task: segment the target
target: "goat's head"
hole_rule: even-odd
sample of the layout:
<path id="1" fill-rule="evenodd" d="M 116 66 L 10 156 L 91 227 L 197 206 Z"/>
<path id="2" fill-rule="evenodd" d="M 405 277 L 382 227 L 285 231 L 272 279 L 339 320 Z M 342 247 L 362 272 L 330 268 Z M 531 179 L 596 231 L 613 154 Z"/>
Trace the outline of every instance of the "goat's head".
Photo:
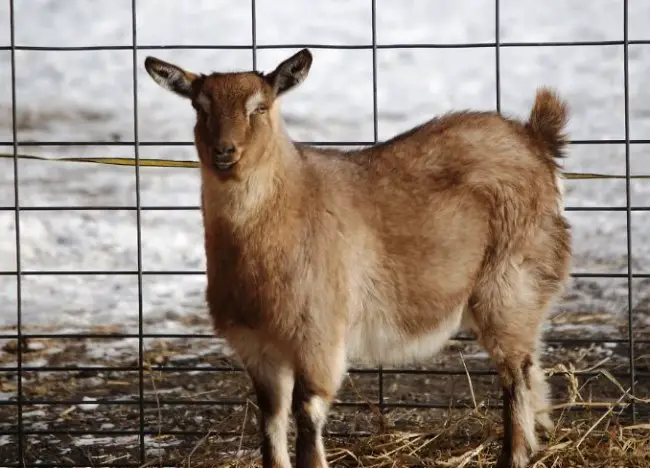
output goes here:
<path id="1" fill-rule="evenodd" d="M 147 57 L 145 61 L 146 70 L 156 83 L 168 90 L 191 101 L 197 115 L 194 133 L 197 150 L 202 164 L 222 174 L 230 174 L 236 169 L 256 164 L 253 154 L 261 154 L 260 151 L 246 151 L 267 144 L 276 125 L 277 112 L 272 112 L 276 99 L 303 81 L 308 74 L 312 61 L 312 56 L 308 49 L 303 49 L 278 65 L 273 72 L 266 74 L 252 72 L 197 74 L 184 70 L 177 66 L 152 57 Z"/>

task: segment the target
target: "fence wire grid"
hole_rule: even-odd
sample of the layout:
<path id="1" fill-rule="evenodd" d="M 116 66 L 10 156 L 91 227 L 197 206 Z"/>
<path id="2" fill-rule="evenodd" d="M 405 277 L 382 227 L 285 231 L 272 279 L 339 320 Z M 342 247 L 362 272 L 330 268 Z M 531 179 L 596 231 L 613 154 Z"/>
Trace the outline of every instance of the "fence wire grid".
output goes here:
<path id="1" fill-rule="evenodd" d="M 0 407 L 15 408 L 16 421 L 9 421 L 12 428 L 0 430 L 0 436 L 8 436 L 9 444 L 15 444 L 14 457 L 0 461 L 3 466 L 24 466 L 28 457 L 28 438 L 56 434 L 68 436 L 137 436 L 137 460 L 130 463 L 102 463 L 98 466 L 139 466 L 151 460 L 151 437 L 165 435 L 181 437 L 206 435 L 206 430 L 155 429 L 146 423 L 145 409 L 168 406 L 179 410 L 197 405 L 234 406 L 245 404 L 241 399 L 216 397 L 210 398 L 176 399 L 162 397 L 148 398 L 146 388 L 149 373 L 209 373 L 217 377 L 242 371 L 229 364 L 217 365 L 198 365 L 150 364 L 145 362 L 145 339 L 213 339 L 210 333 L 167 334 L 147 333 L 144 328 L 142 285 L 144 277 L 150 275 L 197 275 L 203 272 L 176 270 L 147 270 L 143 268 L 141 216 L 143 212 L 158 210 L 198 210 L 198 206 L 149 206 L 142 203 L 140 192 L 140 148 L 144 146 L 192 146 L 191 142 L 143 141 L 139 138 L 137 70 L 143 66 L 144 55 L 141 51 L 180 49 L 250 50 L 252 68 L 258 70 L 258 50 L 294 48 L 372 50 L 372 90 L 373 136 L 370 141 L 308 141 L 314 145 L 353 146 L 376 144 L 379 140 L 377 50 L 384 49 L 467 49 L 485 48 L 494 50 L 495 76 L 494 107 L 501 112 L 501 53 L 504 48 L 591 46 L 621 46 L 623 51 L 624 103 L 624 139 L 572 139 L 571 145 L 595 145 L 622 144 L 625 149 L 625 206 L 567 206 L 566 211 L 617 211 L 626 213 L 627 270 L 623 273 L 595 273 L 575 271 L 572 278 L 619 278 L 627 281 L 627 337 L 603 340 L 571 337 L 545 340 L 551 346 L 590 346 L 598 343 L 626 348 L 627 367 L 613 374 L 626 382 L 631 394 L 635 395 L 637 382 L 650 379 L 650 372 L 637 370 L 635 363 L 637 346 L 650 344 L 650 339 L 635 339 L 633 324 L 634 298 L 632 288 L 633 280 L 650 278 L 650 273 L 634 272 L 631 227 L 631 214 L 635 211 L 650 211 L 650 206 L 632 206 L 630 194 L 630 145 L 635 144 L 650 144 L 650 139 L 630 139 L 629 80 L 629 45 L 650 45 L 650 40 L 630 40 L 628 36 L 628 2 L 623 0 L 623 39 L 601 41 L 501 42 L 500 1 L 494 0 L 495 36 L 492 42 L 458 43 L 413 43 L 377 44 L 377 1 L 371 0 L 371 43 L 354 45 L 315 44 L 258 44 L 257 29 L 256 0 L 251 0 L 251 43 L 243 45 L 171 45 L 139 44 L 137 35 L 136 0 L 131 0 L 131 45 L 80 46 L 68 47 L 19 45 L 15 41 L 14 0 L 8 0 L 10 16 L 10 46 L 0 48 L 11 53 L 11 140 L 0 144 L 13 147 L 14 206 L 1 207 L 0 211 L 13 211 L 15 219 L 16 270 L 0 272 L 0 278 L 15 277 L 17 301 L 15 333 L 0 334 L 0 339 L 16 341 L 16 365 L 0 368 L 3 375 L 16 377 L 16 398 L 0 399 Z M 16 51 L 42 51 L 56 53 L 71 51 L 103 51 L 108 50 L 132 50 L 133 112 L 133 141 L 19 141 L 16 90 Z M 134 156 L 135 206 L 20 206 L 19 178 L 20 147 L 81 146 L 87 145 L 132 147 Z M 71 211 L 76 210 L 127 210 L 136 212 L 137 269 L 52 271 L 24 269 L 21 265 L 21 213 L 33 211 Z M 23 278 L 38 275 L 129 275 L 138 277 L 138 333 L 27 333 L 22 315 L 22 304 L 24 300 Z M 62 407 L 89 404 L 85 399 L 56 400 L 45 395 L 27 398 L 24 389 L 26 376 L 42 373 L 96 373 L 107 370 L 114 372 L 137 372 L 137 399 L 111 399 L 110 395 L 90 402 L 97 405 L 126 405 L 137 407 L 138 428 L 133 430 L 91 429 L 47 429 L 26 421 L 26 412 L 41 405 Z M 35 339 L 68 339 L 73 340 L 138 339 L 137 358 L 133 364 L 107 367 L 92 365 L 31 365 L 25 362 L 26 343 Z M 373 402 L 382 412 L 397 408 L 420 409 L 448 409 L 451 405 L 443 403 L 393 401 L 387 397 L 387 380 L 396 376 L 465 376 L 465 370 L 444 368 L 428 369 L 380 369 L 351 369 L 350 374 L 376 377 L 376 396 Z M 364 402 L 339 401 L 335 406 L 364 409 L 369 405 Z M 469 369 L 471 377 L 496 376 L 492 369 Z M 59 463 L 33 463 L 39 467 L 72 466 L 63 457 Z M 632 402 L 630 416 L 634 421 L 638 415 L 636 406 Z M 581 373 L 587 378 L 598 375 L 597 369 Z M 472 342 L 471 337 L 459 336 L 458 342 Z M 226 430 L 224 436 L 238 434 Z"/>

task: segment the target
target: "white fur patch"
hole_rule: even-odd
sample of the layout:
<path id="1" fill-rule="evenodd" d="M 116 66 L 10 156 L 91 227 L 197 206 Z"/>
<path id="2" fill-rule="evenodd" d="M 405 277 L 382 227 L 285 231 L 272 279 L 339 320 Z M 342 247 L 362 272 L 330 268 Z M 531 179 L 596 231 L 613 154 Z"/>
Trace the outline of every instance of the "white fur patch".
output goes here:
<path id="1" fill-rule="evenodd" d="M 244 187 L 238 187 L 237 195 L 232 201 L 233 204 L 230 215 L 233 222 L 237 225 L 243 226 L 248 224 L 249 220 L 255 217 L 272 192 L 274 181 L 268 177 L 268 174 L 263 170 L 255 170 L 243 181 Z"/>
<path id="2" fill-rule="evenodd" d="M 537 358 L 536 358 L 529 370 L 529 375 L 532 391 L 531 393 L 532 407 L 535 412 L 535 417 L 536 423 L 543 427 L 543 429 L 549 433 L 553 433 L 554 425 L 549 412 L 549 387 L 542 369 L 540 367 Z"/>
<path id="3" fill-rule="evenodd" d="M 197 97 L 196 99 L 197 103 L 201 106 L 206 113 L 209 113 L 211 105 L 210 100 L 204 93 L 200 92 Z"/>
<path id="4" fill-rule="evenodd" d="M 322 429 L 326 421 L 328 408 L 328 404 L 320 397 L 314 396 L 307 404 L 308 412 L 316 430 L 316 449 L 320 467 L 324 468 L 328 467 L 325 450 L 322 439 Z"/>
<path id="5" fill-rule="evenodd" d="M 517 386 L 515 400 L 514 414 L 515 418 L 519 423 L 521 427 L 528 446 L 534 454 L 538 449 L 538 445 L 535 430 L 535 417 L 531 392 L 527 388 L 523 382 Z"/>
<path id="6" fill-rule="evenodd" d="M 362 364 L 373 365 L 400 365 L 420 362 L 435 356 L 454 334 L 459 331 L 463 314 L 463 308 L 451 311 L 447 317 L 441 321 L 436 329 L 418 336 L 407 336 L 394 324 L 390 317 L 398 312 L 391 313 L 374 310 L 352 327 L 348 336 L 347 349 L 348 358 L 352 361 Z"/>
<path id="7" fill-rule="evenodd" d="M 423 361 L 434 356 L 460 328 L 465 307 L 459 307 L 454 310 L 449 310 L 434 329 L 427 330 L 418 335 L 406 335 L 396 322 L 401 313 L 396 299 L 390 296 L 390 289 L 382 287 L 384 281 L 381 274 L 377 270 L 378 260 L 374 253 L 379 249 L 374 245 L 372 236 L 362 233 L 356 238 L 347 238 L 351 249 L 345 254 L 348 277 L 348 289 L 351 293 L 348 308 L 353 314 L 349 323 L 345 346 L 346 346 L 346 361 L 361 365 L 391 365 L 396 366 Z"/>
<path id="8" fill-rule="evenodd" d="M 263 101 L 264 97 L 262 91 L 258 91 L 253 94 L 247 99 L 246 104 L 246 112 L 249 116 Z"/>
<path id="9" fill-rule="evenodd" d="M 294 382 L 293 375 L 290 369 L 287 368 L 282 370 L 278 378 L 278 388 L 281 388 L 282 394 L 281 404 L 278 412 L 267 420 L 266 430 L 275 458 L 276 466 L 283 468 L 291 468 L 287 437 L 289 426 L 289 420 L 293 383 Z"/>
<path id="10" fill-rule="evenodd" d="M 328 406 L 323 400 L 323 399 L 317 396 L 313 396 L 307 404 L 309 409 L 308 411 L 311 418 L 317 430 L 323 427 L 326 421 L 327 416 Z"/>

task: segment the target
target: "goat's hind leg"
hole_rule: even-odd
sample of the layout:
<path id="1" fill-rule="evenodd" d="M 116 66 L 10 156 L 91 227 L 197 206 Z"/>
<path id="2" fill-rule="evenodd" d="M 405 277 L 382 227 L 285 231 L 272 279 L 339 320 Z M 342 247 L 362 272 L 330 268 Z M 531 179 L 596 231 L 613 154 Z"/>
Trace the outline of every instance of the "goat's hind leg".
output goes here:
<path id="1" fill-rule="evenodd" d="M 504 434 L 502 451 L 497 464 L 497 468 L 522 468 L 527 466 L 529 456 L 535 453 L 538 448 L 537 438 L 535 432 L 535 408 L 533 404 L 533 393 L 530 385 L 529 370 L 531 364 L 527 357 L 522 360 L 507 360 L 497 363 L 498 371 L 503 393 L 503 408 Z"/>
<path id="2" fill-rule="evenodd" d="M 548 411 L 550 403 L 550 388 L 540 364 L 538 356 L 536 355 L 532 357 L 532 363 L 529 369 L 529 374 L 530 384 L 533 394 L 533 401 L 532 402 L 535 413 L 535 421 L 541 430 L 548 435 L 552 434 L 554 429 L 554 424 Z"/>
<path id="3" fill-rule="evenodd" d="M 536 422 L 546 426 L 551 425 L 549 415 L 536 416 L 536 411 L 546 405 L 547 386 L 536 359 L 536 348 L 538 344 L 538 322 L 524 313 L 494 313 L 477 306 L 472 312 L 475 327 L 474 331 L 480 344 L 486 349 L 496 366 L 503 394 L 503 420 L 504 428 L 503 445 L 497 468 L 526 468 L 530 456 L 538 450 L 538 442 L 535 430 Z M 518 318 L 523 320 L 517 324 Z"/>

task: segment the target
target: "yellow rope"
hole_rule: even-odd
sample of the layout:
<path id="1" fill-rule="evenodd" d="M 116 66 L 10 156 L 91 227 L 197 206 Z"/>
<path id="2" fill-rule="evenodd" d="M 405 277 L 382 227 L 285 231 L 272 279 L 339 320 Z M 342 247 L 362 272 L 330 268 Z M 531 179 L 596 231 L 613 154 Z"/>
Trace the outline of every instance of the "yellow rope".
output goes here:
<path id="1" fill-rule="evenodd" d="M 55 162 L 71 162 L 90 163 L 121 166 L 135 166 L 137 161 L 133 158 L 105 157 L 94 157 L 86 158 L 76 157 L 54 158 L 45 157 L 30 155 L 19 154 L 15 156 L 19 159 L 36 160 Z M 199 168 L 198 162 L 190 161 L 139 158 L 138 163 L 140 167 L 192 168 Z M 594 173 L 587 173 L 565 172 L 562 176 L 567 179 L 626 179 L 625 175 L 617 175 Z M 629 179 L 650 179 L 650 174 L 643 174 L 641 175 L 631 175 Z M 0 153 L 0 158 L 13 159 L 14 155 L 11 153 Z"/>

